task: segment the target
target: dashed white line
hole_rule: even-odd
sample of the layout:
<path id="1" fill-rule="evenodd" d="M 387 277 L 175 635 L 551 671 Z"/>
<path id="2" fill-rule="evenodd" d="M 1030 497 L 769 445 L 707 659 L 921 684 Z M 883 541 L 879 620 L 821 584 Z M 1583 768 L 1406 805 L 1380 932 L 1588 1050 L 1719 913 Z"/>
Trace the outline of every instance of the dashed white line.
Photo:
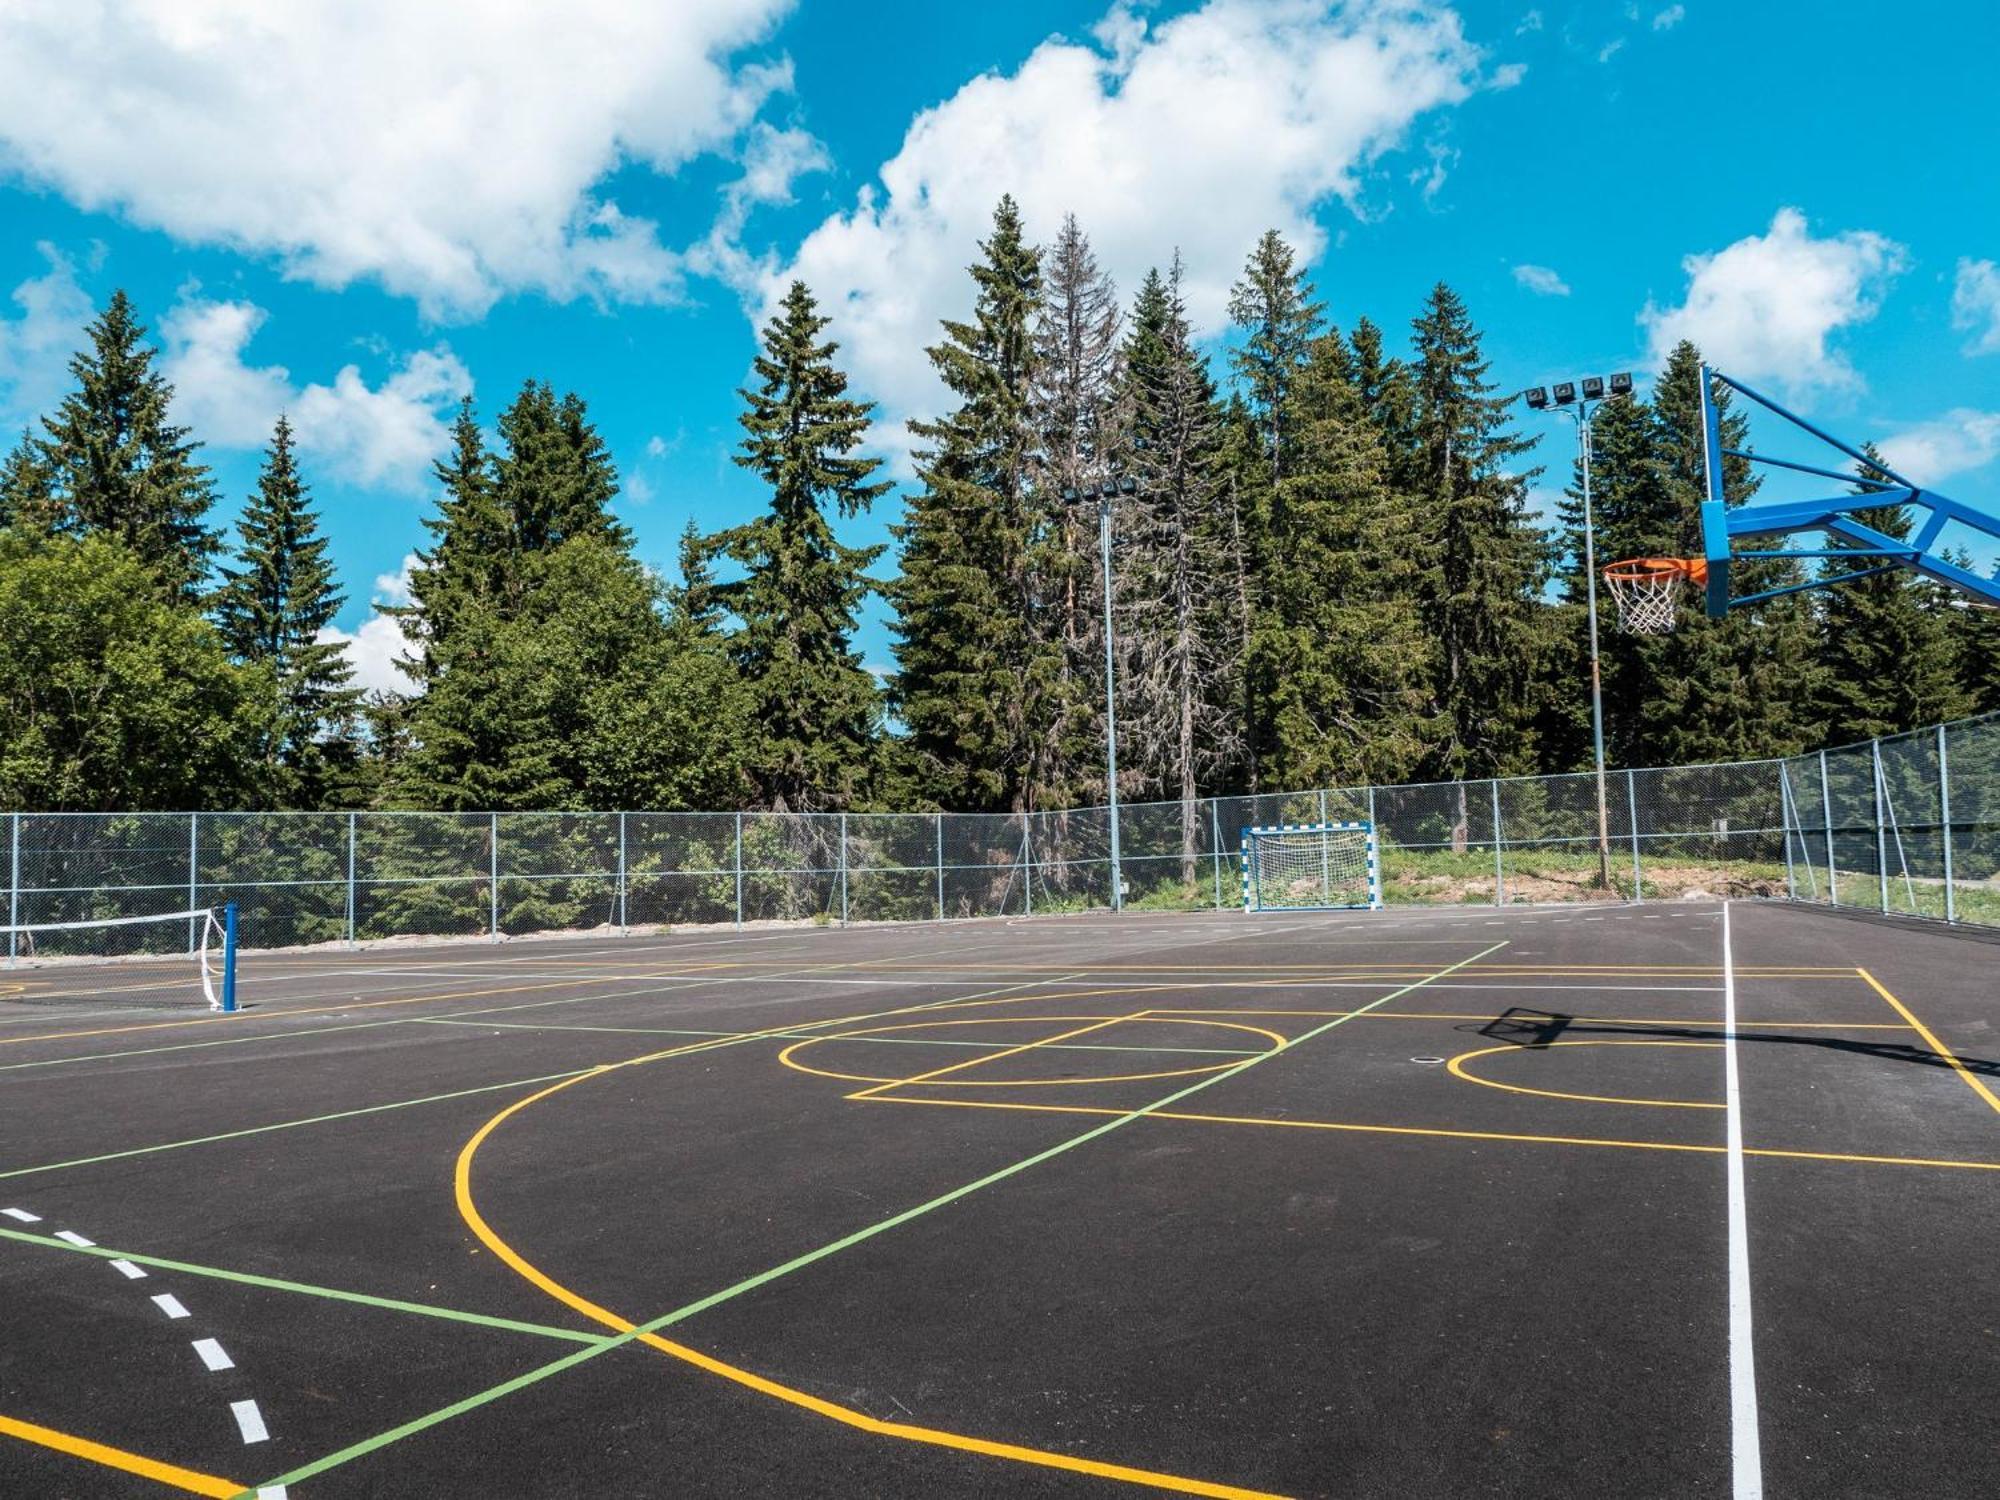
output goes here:
<path id="1" fill-rule="evenodd" d="M 65 1230 L 55 1231 L 54 1237 L 76 1246 L 90 1248 L 96 1243 L 73 1231 Z"/>
<path id="2" fill-rule="evenodd" d="M 144 1279 L 147 1273 L 144 1269 L 127 1260 L 121 1259 L 113 1259 L 109 1264 L 122 1275 L 128 1279 Z"/>
<path id="3" fill-rule="evenodd" d="M 258 1443 L 268 1440 L 269 1434 L 256 1402 L 251 1400 L 231 1402 L 230 1409 L 239 1427 L 245 1445 Z"/>
<path id="4" fill-rule="evenodd" d="M 0 1210 L 6 1216 L 24 1223 L 36 1223 L 41 1222 L 40 1217 L 25 1210 L 14 1207 L 10 1207 Z"/>
<path id="5" fill-rule="evenodd" d="M 192 1346 L 206 1368 L 213 1373 L 234 1368 L 234 1362 L 215 1338 L 205 1338 L 192 1341 Z"/>
<path id="6" fill-rule="evenodd" d="M 150 1299 L 169 1319 L 181 1319 L 190 1316 L 189 1312 L 177 1298 L 171 1294 L 159 1294 Z"/>

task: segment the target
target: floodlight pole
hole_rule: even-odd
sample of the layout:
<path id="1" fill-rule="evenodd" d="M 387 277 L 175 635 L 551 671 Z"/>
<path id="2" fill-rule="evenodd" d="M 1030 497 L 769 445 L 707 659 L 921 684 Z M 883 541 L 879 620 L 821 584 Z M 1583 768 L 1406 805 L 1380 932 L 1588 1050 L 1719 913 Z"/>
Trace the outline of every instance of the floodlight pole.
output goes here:
<path id="1" fill-rule="evenodd" d="M 1556 410 L 1570 417 L 1577 426 L 1584 516 L 1585 568 L 1597 822 L 1597 840 L 1599 860 L 1599 885 L 1607 889 L 1611 887 L 1608 823 L 1607 773 L 1604 740 L 1594 535 L 1594 518 L 1591 487 L 1592 423 L 1596 410 L 1614 396 L 1593 402 L 1588 399 L 1556 405 Z"/>
<path id="2" fill-rule="evenodd" d="M 1112 911 L 1121 912 L 1123 903 L 1120 814 L 1118 797 L 1117 744 L 1112 589 L 1112 508 L 1114 485 L 1107 483 L 1098 487 L 1101 572 L 1102 576 L 1105 665 L 1106 758 Z"/>

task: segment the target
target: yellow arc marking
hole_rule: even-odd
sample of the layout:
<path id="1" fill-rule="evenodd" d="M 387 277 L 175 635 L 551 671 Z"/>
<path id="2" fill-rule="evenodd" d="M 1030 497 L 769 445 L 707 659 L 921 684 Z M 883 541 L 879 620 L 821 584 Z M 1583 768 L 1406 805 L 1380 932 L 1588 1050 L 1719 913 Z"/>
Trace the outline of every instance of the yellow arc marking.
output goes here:
<path id="1" fill-rule="evenodd" d="M 1239 1056 L 1218 1063 L 1157 1072 L 1049 1079 L 945 1079 L 938 1073 L 915 1078 L 856 1075 L 813 1066 L 797 1059 L 795 1054 L 819 1043 L 865 1039 L 882 1034 L 951 1026 L 978 1026 L 1040 1022 L 1096 1022 L 1085 1031 L 1121 1021 L 1173 1024 L 1209 1025 L 1247 1032 L 1268 1039 L 1276 1050 L 1284 1045 L 1283 1035 L 1262 1028 L 1229 1023 L 1194 1021 L 1145 1015 L 1126 1017 L 1037 1016 L 1033 1017 L 995 1017 L 964 1021 L 938 1021 L 836 1033 L 800 1040 L 780 1051 L 778 1061 L 797 1071 L 838 1080 L 881 1086 L 927 1082 L 939 1087 L 990 1087 L 1075 1086 L 1163 1079 L 1222 1071 L 1242 1063 Z M 1066 1037 L 1055 1037 L 971 1059 L 956 1066 L 967 1067 L 1024 1051 L 1059 1044 Z"/>
<path id="2" fill-rule="evenodd" d="M 244 1484 L 184 1468 L 39 1425 L 0 1415 L 0 1435 L 8 1436 L 164 1484 L 185 1492 L 223 1500 L 246 1493 Z"/>
<path id="3" fill-rule="evenodd" d="M 1713 1048 L 1725 1045 L 1719 1042 L 1650 1040 L 1632 1041 L 1602 1040 L 1572 1040 L 1526 1046 L 1505 1045 L 1466 1052 L 1451 1058 L 1447 1065 L 1449 1072 L 1463 1081 L 1511 1092 L 1572 1101 L 1665 1107 L 1723 1109 L 1724 1104 L 1701 1101 L 1668 1100 L 1594 1095 L 1552 1090 L 1500 1082 L 1471 1073 L 1464 1065 L 1476 1058 L 1494 1055 L 1544 1051 L 1554 1047 L 1592 1047 L 1601 1046 Z"/>
<path id="4" fill-rule="evenodd" d="M 518 1101 L 491 1117 L 467 1142 L 457 1160 L 454 1177 L 455 1198 L 462 1218 L 491 1253 L 538 1289 L 592 1321 L 732 1383 L 863 1432 L 1218 1500 L 1283 1500 L 1272 1493 L 1050 1452 L 914 1424 L 884 1420 L 769 1379 L 652 1332 L 639 1333 L 637 1324 L 558 1283 L 520 1255 L 495 1232 L 479 1212 L 471 1192 L 471 1165 L 480 1146 L 503 1122 L 532 1105 L 577 1084 L 623 1068 L 664 1059 L 690 1049 L 679 1048 L 610 1065 L 561 1082 Z"/>

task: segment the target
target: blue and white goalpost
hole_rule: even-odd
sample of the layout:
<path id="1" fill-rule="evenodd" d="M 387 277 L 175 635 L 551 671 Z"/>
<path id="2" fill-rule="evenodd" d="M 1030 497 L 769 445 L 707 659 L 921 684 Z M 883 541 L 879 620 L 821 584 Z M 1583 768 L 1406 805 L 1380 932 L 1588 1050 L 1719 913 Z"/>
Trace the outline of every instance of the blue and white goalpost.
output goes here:
<path id="1" fill-rule="evenodd" d="M 1244 828 L 1241 837 L 1243 905 L 1246 912 L 1375 909 L 1382 907 L 1379 857 L 1375 828 L 1368 822 L 1329 822 Z"/>

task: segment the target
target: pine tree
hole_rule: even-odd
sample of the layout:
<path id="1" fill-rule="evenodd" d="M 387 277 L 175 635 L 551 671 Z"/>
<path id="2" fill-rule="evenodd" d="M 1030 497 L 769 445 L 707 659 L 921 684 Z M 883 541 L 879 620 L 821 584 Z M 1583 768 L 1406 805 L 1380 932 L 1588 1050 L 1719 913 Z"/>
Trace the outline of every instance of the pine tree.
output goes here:
<path id="1" fill-rule="evenodd" d="M 948 321 L 928 357 L 958 405 L 936 421 L 912 421 L 910 430 L 929 446 L 918 454 L 920 489 L 895 533 L 903 548 L 901 576 L 889 594 L 898 611 L 898 666 L 891 699 L 907 729 L 908 751 L 924 794 L 936 803 L 966 810 L 1025 810 L 1041 805 L 1048 789 L 1034 775 L 1038 745 L 1055 717 L 1051 702 L 1061 690 L 1060 636 L 1046 629 L 1032 566 L 1039 500 L 1030 488 L 1034 440 L 1030 399 L 1034 369 L 1033 319 L 1041 288 L 1038 252 L 1025 242 L 1018 210 L 1009 196 L 996 209 L 993 232 L 971 272 L 977 294 L 970 322 Z"/>
<path id="2" fill-rule="evenodd" d="M 1636 756 L 1651 764 L 1690 764 L 1796 753 L 1809 742 L 1814 682 L 1811 615 L 1804 595 L 1793 595 L 1713 620 L 1704 616 L 1700 598 L 1685 590 L 1678 629 L 1660 639 L 1652 678 L 1643 691 Z M 1680 520 L 1671 556 L 1700 555 L 1699 508 L 1705 488 L 1698 349 L 1684 340 L 1672 352 L 1653 389 L 1653 405 L 1659 420 L 1660 472 Z M 1740 594 L 1804 581 L 1796 563 L 1768 561 L 1733 564 L 1733 590 Z M 1726 386 L 1714 392 L 1723 448 L 1748 452 L 1748 419 L 1733 407 Z M 1725 457 L 1723 483 L 1729 504 L 1741 504 L 1755 494 L 1761 480 L 1747 459 Z"/>
<path id="3" fill-rule="evenodd" d="M 2000 608 L 1959 601 L 1951 634 L 1955 644 L 1959 686 L 1966 699 L 1966 711 L 1975 715 L 2000 711 Z M 2000 579 L 2000 564 L 1996 566 L 1991 576 Z M 1969 557 L 1962 565 L 1970 566 Z"/>
<path id="4" fill-rule="evenodd" d="M 220 538 L 202 523 L 215 498 L 209 470 L 195 459 L 199 445 L 169 419 L 174 388 L 151 366 L 155 354 L 122 289 L 87 330 L 91 348 L 72 357 L 68 369 L 79 385 L 44 422 L 38 457 L 52 477 L 55 529 L 70 534 L 101 534 L 117 539 L 154 569 L 164 591 L 188 603 L 199 597 Z"/>
<path id="5" fill-rule="evenodd" d="M 758 385 L 739 392 L 747 407 L 739 419 L 747 435 L 735 461 L 758 476 L 771 492 L 768 514 L 723 532 L 713 541 L 745 570 L 742 579 L 717 589 L 719 600 L 742 624 L 731 642 L 731 656 L 753 699 L 749 773 L 762 803 L 780 812 L 849 807 L 865 790 L 881 715 L 878 688 L 851 645 L 857 610 L 873 585 L 866 572 L 884 548 L 844 546 L 834 535 L 828 512 L 852 519 L 892 487 L 871 479 L 880 461 L 852 455 L 864 438 L 872 405 L 847 398 L 847 378 L 833 362 L 838 345 L 820 338 L 828 323 L 804 283 L 795 281 L 765 330 L 754 368 Z"/>
<path id="6" fill-rule="evenodd" d="M 724 640 L 724 612 L 719 599 L 712 561 L 716 549 L 714 541 L 700 531 L 692 517 L 685 524 L 678 545 L 677 556 L 680 582 L 666 590 L 669 619 L 674 638 L 685 648 L 720 648 Z"/>
<path id="7" fill-rule="evenodd" d="M 1818 610 L 1816 729 L 1821 743 L 1848 743 L 1935 724 L 1961 715 L 1968 709 L 1940 600 L 1941 587 L 1900 566 L 1827 587 Z M 1880 506 L 1857 510 L 1856 520 L 1901 541 L 1910 535 L 1911 520 L 1904 506 Z M 1873 564 L 1830 557 L 1821 564 L 1820 578 L 1830 581 Z M 1887 480 L 1880 470 L 1857 464 L 1861 480 Z M 1862 450 L 1867 459 L 1880 460 L 1871 444 Z M 1871 493 L 1871 485 L 1856 484 L 1856 494 Z"/>
<path id="8" fill-rule="evenodd" d="M 0 464 L 0 531 L 11 527 L 38 532 L 47 531 L 55 518 L 53 475 L 43 460 L 31 434 L 24 431 L 18 444 Z"/>
<path id="9" fill-rule="evenodd" d="M 1511 467 L 1532 445 L 1507 430 L 1506 399 L 1494 397 L 1477 332 L 1459 295 L 1439 282 L 1413 326 L 1413 496 L 1426 522 L 1419 546 L 1423 619 L 1435 645 L 1439 739 L 1430 756 L 1431 773 L 1457 780 L 1533 769 L 1534 683 L 1544 649 L 1544 627 L 1537 602 L 1546 571 L 1546 543 L 1527 517 L 1524 492 L 1531 475 Z"/>
<path id="10" fill-rule="evenodd" d="M 1228 313 L 1245 336 L 1241 347 L 1232 353 L 1232 361 L 1260 429 L 1271 479 L 1275 483 L 1287 473 L 1292 451 L 1286 416 L 1293 384 L 1308 358 L 1308 349 L 1319 328 L 1323 310 L 1292 248 L 1274 228 L 1265 232 L 1249 257 L 1242 277 L 1231 290 Z"/>
<path id="11" fill-rule="evenodd" d="M 275 711 L 265 759 L 266 792 L 278 806 L 313 807 L 324 805 L 350 767 L 361 694 L 349 685 L 352 673 L 341 646 L 319 639 L 344 603 L 326 555 L 328 547 L 297 466 L 291 425 L 280 415 L 253 495 L 238 523 L 240 569 L 225 568 L 214 606 L 217 623 L 234 658 L 271 674 Z"/>
<path id="12" fill-rule="evenodd" d="M 583 400 L 572 392 L 558 398 L 550 384 L 529 380 L 497 421 L 502 445 L 492 460 L 493 497 L 511 527 L 511 548 L 517 556 L 530 557 L 552 551 L 566 541 L 583 536 L 598 537 L 619 548 L 630 544 L 629 530 L 610 516 L 608 508 L 618 489 L 617 476 L 605 443 L 587 418 Z"/>
<path id="13" fill-rule="evenodd" d="M 1036 504 L 1030 567 L 1044 602 L 1039 632 L 1060 640 L 1060 676 L 1050 709 L 1054 720 L 1041 745 L 1034 778 L 1052 798 L 1071 803 L 1102 798 L 1103 687 L 1102 591 L 1092 508 L 1063 500 L 1109 480 L 1118 423 L 1121 317 L 1114 283 L 1103 273 L 1075 217 L 1067 215 L 1055 242 L 1043 256 L 1043 294 L 1036 320 L 1030 403 L 1036 440 L 1031 485 Z"/>
<path id="14" fill-rule="evenodd" d="M 1414 448 L 1414 394 L 1409 367 L 1404 361 L 1385 355 L 1381 330 L 1366 317 L 1358 318 L 1351 339 L 1353 382 L 1366 414 L 1375 426 L 1389 464 L 1392 482 L 1402 483 L 1411 465 Z"/>
<path id="15" fill-rule="evenodd" d="M 1422 522 L 1408 500 L 1390 482 L 1390 458 L 1358 380 L 1356 362 L 1336 331 L 1317 338 L 1291 392 L 1288 418 L 1296 449 L 1292 471 L 1273 491 L 1266 559 L 1250 669 L 1266 738 L 1259 763 L 1272 785 L 1302 787 L 1403 780 L 1415 772 L 1437 728 L 1430 722 L 1434 653 L 1416 604 L 1418 553 L 1410 540 Z"/>
<path id="16" fill-rule="evenodd" d="M 1221 419 L 1206 361 L 1193 346 L 1177 257 L 1167 280 L 1150 272 L 1135 305 L 1132 330 L 1125 347 L 1122 442 L 1125 472 L 1135 489 L 1119 508 L 1116 595 L 1121 661 L 1121 766 L 1131 766 L 1138 794 L 1180 802 L 1182 881 L 1192 883 L 1203 832 L 1197 799 L 1235 760 L 1241 725 L 1234 711 L 1241 663 L 1228 557 L 1231 542 Z"/>

